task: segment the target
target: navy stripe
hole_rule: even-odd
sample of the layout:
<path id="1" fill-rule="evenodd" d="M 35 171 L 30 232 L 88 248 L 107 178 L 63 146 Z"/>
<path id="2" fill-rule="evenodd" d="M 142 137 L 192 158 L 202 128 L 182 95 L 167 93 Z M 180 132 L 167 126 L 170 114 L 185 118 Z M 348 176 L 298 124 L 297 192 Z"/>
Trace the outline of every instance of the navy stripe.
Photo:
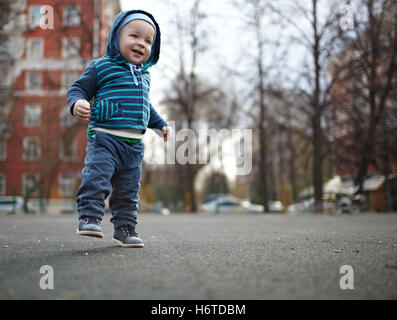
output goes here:
<path id="1" fill-rule="evenodd" d="M 139 100 L 143 98 L 143 100 L 149 103 L 150 103 L 149 99 L 147 97 L 143 96 L 110 96 L 112 97 L 107 97 L 103 98 L 103 100 L 116 99 L 139 99 Z"/>
<path id="2" fill-rule="evenodd" d="M 145 104 L 139 103 L 127 103 L 123 102 L 122 104 L 128 106 L 135 106 L 139 107 L 143 105 L 144 108 L 147 109 L 148 112 L 150 112 L 150 108 Z"/>
<path id="3" fill-rule="evenodd" d="M 96 68 L 98 68 L 106 64 L 114 64 L 114 62 L 112 60 L 108 59 L 106 60 L 104 61 L 106 62 L 103 62 L 98 65 L 96 65 Z"/>
<path id="4" fill-rule="evenodd" d="M 132 89 L 120 89 L 110 90 L 97 94 L 97 97 L 107 94 L 117 92 L 139 92 L 142 90 L 140 89 L 134 89 L 130 88 Z M 143 89 L 144 90 L 146 91 L 147 90 Z"/>
<path id="5" fill-rule="evenodd" d="M 126 70 L 125 71 L 119 72 L 111 73 L 103 77 L 102 78 L 98 83 L 98 85 L 107 78 L 108 78 L 114 75 L 120 74 L 124 74 L 130 72 Z"/>
<path id="6" fill-rule="evenodd" d="M 131 79 L 132 84 L 133 83 L 133 79 L 131 74 L 130 72 L 128 76 L 120 77 L 117 78 L 108 82 L 108 84 L 111 84 L 116 82 L 116 84 L 118 80 L 123 79 Z M 140 84 L 139 80 L 138 81 Z"/>
<path id="7" fill-rule="evenodd" d="M 145 122 L 144 119 L 140 118 L 124 117 L 115 117 L 111 119 L 114 120 L 124 120 L 122 121 L 126 120 L 129 121 L 127 120 L 138 121 Z"/>
<path id="8" fill-rule="evenodd" d="M 121 123 L 117 124 L 102 123 L 101 122 L 100 127 L 115 128 L 130 128 L 146 130 L 146 126 L 135 125 L 133 126 L 130 124 Z"/>
<path id="9" fill-rule="evenodd" d="M 110 82 L 109 84 L 102 86 L 102 88 L 101 89 L 109 87 L 112 87 L 120 85 L 120 86 L 123 85 L 123 86 L 127 85 L 131 85 L 131 86 L 133 85 L 133 81 L 131 79 L 131 82 L 124 82 L 120 83 L 114 82 Z"/>
<path id="10" fill-rule="evenodd" d="M 118 69 L 124 71 L 126 70 L 120 66 L 112 66 L 108 68 L 106 68 L 98 72 L 97 71 L 97 75 L 99 75 L 109 70 L 114 69 Z"/>

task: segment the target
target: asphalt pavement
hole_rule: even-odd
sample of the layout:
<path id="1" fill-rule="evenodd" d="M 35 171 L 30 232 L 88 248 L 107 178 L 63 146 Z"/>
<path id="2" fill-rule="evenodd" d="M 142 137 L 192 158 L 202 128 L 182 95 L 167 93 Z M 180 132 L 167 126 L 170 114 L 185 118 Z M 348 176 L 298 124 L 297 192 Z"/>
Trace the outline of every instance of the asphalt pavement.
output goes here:
<path id="1" fill-rule="evenodd" d="M 146 245 L 143 249 L 117 247 L 112 241 L 113 228 L 107 214 L 103 220 L 104 238 L 100 239 L 76 236 L 77 218 L 73 215 L 0 215 L 0 299 L 165 299 L 169 300 L 202 299 L 240 300 L 293 299 L 397 299 L 397 214 L 383 214 L 371 213 L 354 216 L 346 215 L 338 216 L 307 214 L 295 215 L 273 214 L 222 214 L 217 215 L 205 214 L 172 214 L 168 216 L 141 213 L 137 230 Z"/>

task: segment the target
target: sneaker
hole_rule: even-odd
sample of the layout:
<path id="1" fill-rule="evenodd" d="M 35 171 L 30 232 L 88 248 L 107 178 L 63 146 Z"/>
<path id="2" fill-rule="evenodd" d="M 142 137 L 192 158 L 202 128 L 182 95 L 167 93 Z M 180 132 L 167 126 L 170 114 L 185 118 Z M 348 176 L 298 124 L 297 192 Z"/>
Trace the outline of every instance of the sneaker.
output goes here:
<path id="1" fill-rule="evenodd" d="M 116 229 L 114 233 L 113 239 L 119 246 L 124 247 L 144 247 L 143 241 L 139 238 L 137 232 L 136 234 L 135 229 L 133 226 L 129 225 L 122 225 Z"/>
<path id="2" fill-rule="evenodd" d="M 101 221 L 101 219 L 94 217 L 86 216 L 82 216 L 79 221 L 79 225 L 76 233 L 79 235 L 103 238 L 103 235 L 102 230 L 100 225 Z"/>

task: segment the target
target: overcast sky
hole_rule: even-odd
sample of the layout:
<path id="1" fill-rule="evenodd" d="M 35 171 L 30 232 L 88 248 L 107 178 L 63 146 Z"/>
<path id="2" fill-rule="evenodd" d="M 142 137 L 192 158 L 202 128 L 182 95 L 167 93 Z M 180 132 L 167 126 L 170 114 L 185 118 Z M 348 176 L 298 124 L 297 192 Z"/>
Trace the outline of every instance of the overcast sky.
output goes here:
<path id="1" fill-rule="evenodd" d="M 229 81 L 233 81 L 222 74 L 222 67 L 226 66 L 244 75 L 255 76 L 254 58 L 256 54 L 256 42 L 253 31 L 248 27 L 245 16 L 248 10 L 246 5 L 234 6 L 232 0 L 203 0 L 201 7 L 207 16 L 204 27 L 208 33 L 205 39 L 201 39 L 208 49 L 205 53 L 199 56 L 198 67 L 198 73 L 201 78 L 207 81 L 213 81 L 227 87 Z M 162 45 L 159 63 L 150 70 L 152 76 L 151 99 L 153 105 L 158 109 L 160 113 L 165 112 L 165 107 L 161 105 L 164 90 L 168 87 L 177 69 L 178 59 L 177 37 L 175 33 L 175 27 L 172 21 L 175 17 L 175 5 L 179 8 L 182 17 L 188 16 L 188 9 L 192 6 L 193 0 L 120 0 L 122 10 L 141 9 L 151 13 L 159 24 L 162 34 Z M 299 47 L 295 46 L 282 61 L 273 58 L 277 51 L 274 45 L 268 45 L 265 49 L 265 65 L 271 65 L 275 59 L 277 63 L 285 63 L 285 66 L 281 68 L 285 74 L 290 75 L 301 68 L 303 59 L 310 59 L 310 55 Z M 274 26 L 271 15 L 264 18 L 264 36 L 268 39 L 285 43 L 289 40 L 291 35 L 297 34 L 292 26 L 282 28 L 278 25 Z M 302 20 L 298 21 L 299 27 L 310 32 L 310 27 Z M 320 11 L 323 15 L 326 11 L 327 1 L 320 1 Z M 283 0 L 274 1 L 280 11 L 285 3 Z M 255 79 L 251 81 L 245 81 L 245 85 L 252 87 Z M 308 0 L 299 0 L 299 4 L 309 4 Z M 268 78 L 276 81 L 275 77 L 269 74 Z M 298 15 L 294 12 L 294 20 L 299 19 Z M 238 82 L 239 89 L 242 82 Z"/>
<path id="2" fill-rule="evenodd" d="M 238 26 L 237 19 L 238 15 L 238 11 L 233 8 L 228 0 L 215 0 L 217 1 L 204 0 L 202 7 L 208 16 L 205 21 L 205 25 L 209 31 L 208 37 L 204 40 L 208 49 L 205 54 L 199 57 L 199 73 L 211 79 L 219 72 L 219 63 L 231 65 L 236 62 L 236 46 L 235 30 Z M 174 76 L 177 69 L 177 54 L 175 28 L 172 22 L 176 15 L 174 7 L 171 3 L 176 3 L 182 15 L 187 12 L 186 9 L 190 7 L 193 1 L 182 0 L 171 0 L 166 4 L 167 1 L 151 0 L 121 0 L 122 10 L 137 9 L 141 9 L 151 13 L 159 24 L 162 34 L 162 45 L 159 63 L 151 69 L 153 84 L 156 88 L 153 88 L 152 99 L 158 102 L 161 100 L 161 92 L 166 86 L 170 79 Z"/>
<path id="3" fill-rule="evenodd" d="M 202 7 L 208 15 L 208 17 L 205 22 L 209 30 L 208 36 L 205 40 L 208 47 L 207 53 L 199 57 L 199 68 L 198 72 L 208 79 L 212 79 L 217 76 L 219 69 L 219 64 L 232 64 L 236 62 L 235 53 L 237 49 L 232 47 L 235 42 L 234 32 L 234 28 L 238 27 L 238 12 L 233 7 L 229 5 L 227 0 L 221 0 L 211 1 L 205 0 Z M 159 63 L 150 70 L 152 78 L 151 95 L 151 100 L 153 104 L 160 112 L 166 110 L 160 103 L 163 96 L 163 91 L 168 87 L 171 80 L 177 70 L 177 64 L 178 58 L 175 45 L 175 28 L 171 20 L 175 18 L 175 11 L 172 6 L 165 4 L 164 1 L 154 0 L 136 0 L 132 1 L 126 0 L 121 0 L 122 10 L 137 9 L 141 9 L 150 12 L 159 24 L 162 34 L 162 45 Z M 235 166 L 235 162 L 234 155 L 229 152 L 224 163 L 226 173 L 230 180 L 234 180 Z M 152 148 L 150 145 L 146 150 L 145 158 L 154 155 L 158 150 L 161 154 L 161 141 L 150 132 L 145 139 L 158 146 L 160 148 Z M 183 17 L 185 9 L 191 6 L 192 1 L 177 1 L 177 5 Z M 235 21 L 231 23 L 225 29 L 225 24 L 229 21 Z M 224 150 L 233 150 L 229 147 Z M 175 0 L 169 2 L 176 2 Z"/>
<path id="4" fill-rule="evenodd" d="M 256 43 L 254 32 L 247 26 L 246 17 L 248 9 L 247 5 L 233 6 L 233 2 L 240 2 L 244 0 L 203 0 L 200 8 L 207 16 L 203 27 L 208 33 L 205 39 L 200 41 L 208 47 L 205 53 L 200 55 L 198 59 L 198 74 L 206 80 L 211 81 L 225 81 L 218 78 L 224 77 L 224 66 L 246 75 L 255 75 L 254 60 L 256 53 Z M 154 86 L 152 100 L 159 103 L 161 99 L 161 93 L 175 74 L 177 67 L 177 38 L 175 34 L 175 27 L 172 21 L 176 17 L 175 6 L 179 8 L 182 17 L 189 14 L 188 9 L 193 5 L 193 0 L 121 0 L 122 10 L 141 9 L 152 13 L 159 24 L 162 34 L 162 46 L 159 63 L 151 69 Z M 274 25 L 274 18 L 269 15 L 264 18 L 264 36 L 267 40 L 278 41 L 286 44 L 292 35 L 297 33 L 292 26 L 282 28 L 278 25 Z M 288 56 L 284 61 L 277 60 L 277 63 L 283 63 L 289 65 L 282 70 L 296 70 L 302 65 L 301 61 L 304 56 L 302 48 L 296 47 L 288 52 Z M 278 53 L 274 45 L 268 45 L 265 49 L 265 65 L 274 65 L 274 55 Z M 278 9 L 282 9 L 283 0 L 275 1 Z M 299 26 L 303 29 L 308 26 L 302 21 Z M 300 0 L 300 5 L 306 2 L 309 0 Z M 319 2 L 323 7 L 326 0 Z M 269 74 L 268 79 L 273 78 Z M 296 13 L 294 19 L 298 18 Z"/>

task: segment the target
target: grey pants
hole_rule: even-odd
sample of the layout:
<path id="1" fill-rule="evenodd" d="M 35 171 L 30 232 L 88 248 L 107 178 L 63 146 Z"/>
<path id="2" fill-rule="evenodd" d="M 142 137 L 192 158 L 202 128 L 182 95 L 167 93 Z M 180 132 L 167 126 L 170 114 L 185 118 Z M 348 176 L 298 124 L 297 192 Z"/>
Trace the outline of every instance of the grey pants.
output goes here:
<path id="1" fill-rule="evenodd" d="M 110 220 L 116 228 L 124 224 L 128 224 L 135 227 L 137 223 L 137 214 L 139 198 L 138 193 L 140 186 L 141 171 L 144 152 L 144 142 L 129 143 L 121 140 L 111 135 L 101 132 L 97 132 L 96 134 L 88 136 L 86 152 L 85 165 L 82 171 L 82 183 L 77 193 L 76 198 L 78 209 L 78 216 L 90 216 L 102 219 L 104 214 L 105 200 L 110 194 L 109 205 L 112 217 Z"/>

